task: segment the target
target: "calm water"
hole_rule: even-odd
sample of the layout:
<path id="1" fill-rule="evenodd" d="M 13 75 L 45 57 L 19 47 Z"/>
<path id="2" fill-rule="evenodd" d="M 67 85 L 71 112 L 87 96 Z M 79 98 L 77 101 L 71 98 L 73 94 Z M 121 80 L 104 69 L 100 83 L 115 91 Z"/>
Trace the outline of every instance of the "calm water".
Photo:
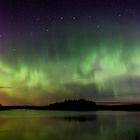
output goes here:
<path id="1" fill-rule="evenodd" d="M 1 111 L 0 114 L 0 140 L 122 140 L 120 139 L 127 140 L 136 140 L 140 139 L 140 113 L 138 112 L 68 112 L 46 111 L 38 111 L 18 110 L 14 110 L 12 111 Z"/>

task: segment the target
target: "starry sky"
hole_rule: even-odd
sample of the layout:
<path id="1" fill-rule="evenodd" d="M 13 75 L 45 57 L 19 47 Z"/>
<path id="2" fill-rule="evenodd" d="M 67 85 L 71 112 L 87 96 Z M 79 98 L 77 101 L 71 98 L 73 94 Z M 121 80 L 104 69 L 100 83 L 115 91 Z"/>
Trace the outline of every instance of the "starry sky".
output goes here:
<path id="1" fill-rule="evenodd" d="M 80 99 L 78 98 L 88 99 L 96 101 L 140 101 L 140 7 L 140 0 L 56 0 L 1 0 L 0 3 L 0 103 L 4 105 L 43 105 L 67 99 Z"/>

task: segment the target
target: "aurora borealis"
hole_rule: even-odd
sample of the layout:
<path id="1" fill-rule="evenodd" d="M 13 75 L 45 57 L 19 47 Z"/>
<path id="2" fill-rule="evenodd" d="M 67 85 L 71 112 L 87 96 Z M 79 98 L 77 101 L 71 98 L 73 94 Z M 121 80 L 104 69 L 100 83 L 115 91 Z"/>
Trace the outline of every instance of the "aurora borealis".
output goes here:
<path id="1" fill-rule="evenodd" d="M 43 105 L 67 99 L 75 99 L 82 98 L 94 100 L 124 100 L 139 101 L 140 97 L 140 26 L 140 9 L 139 11 L 140 2 L 138 1 L 101 0 L 94 1 L 90 0 L 69 1 L 61 0 L 12 0 L 1 0 L 0 5 L 0 103 L 7 105 Z"/>

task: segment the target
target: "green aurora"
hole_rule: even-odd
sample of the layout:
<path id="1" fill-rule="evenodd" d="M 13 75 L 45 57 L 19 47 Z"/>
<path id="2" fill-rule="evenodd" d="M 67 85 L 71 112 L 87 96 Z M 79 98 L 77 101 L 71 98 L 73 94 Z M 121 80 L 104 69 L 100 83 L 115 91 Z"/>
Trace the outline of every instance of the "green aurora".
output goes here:
<path id="1" fill-rule="evenodd" d="M 5 95 L 11 100 L 16 100 L 13 97 L 17 99 L 21 102 L 29 104 L 37 104 L 51 102 L 64 99 L 71 98 L 83 98 L 102 99 L 106 97 L 111 98 L 117 98 L 133 94 L 137 94 L 139 91 L 140 78 L 139 80 L 140 72 L 140 62 L 139 51 L 140 40 L 127 36 L 122 33 L 120 34 L 116 32 L 118 31 L 95 34 L 94 30 L 87 31 L 86 29 L 68 32 L 69 31 L 65 29 L 63 32 L 55 31 L 55 34 L 52 33 L 40 42 L 20 39 L 7 42 L 3 42 L 1 50 L 0 69 L 0 76 L 1 94 Z"/>

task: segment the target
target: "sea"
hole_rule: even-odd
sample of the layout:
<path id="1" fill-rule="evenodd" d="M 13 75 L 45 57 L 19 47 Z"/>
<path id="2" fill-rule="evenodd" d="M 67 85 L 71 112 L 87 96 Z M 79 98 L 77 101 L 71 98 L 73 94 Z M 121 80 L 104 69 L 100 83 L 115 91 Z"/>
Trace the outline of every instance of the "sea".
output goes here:
<path id="1" fill-rule="evenodd" d="M 140 140 L 140 112 L 135 112 L 115 111 L 93 111 L 89 112 L 63 111 L 56 111 L 24 110 L 12 110 L 8 111 L 0 111 L 0 140 Z"/>

